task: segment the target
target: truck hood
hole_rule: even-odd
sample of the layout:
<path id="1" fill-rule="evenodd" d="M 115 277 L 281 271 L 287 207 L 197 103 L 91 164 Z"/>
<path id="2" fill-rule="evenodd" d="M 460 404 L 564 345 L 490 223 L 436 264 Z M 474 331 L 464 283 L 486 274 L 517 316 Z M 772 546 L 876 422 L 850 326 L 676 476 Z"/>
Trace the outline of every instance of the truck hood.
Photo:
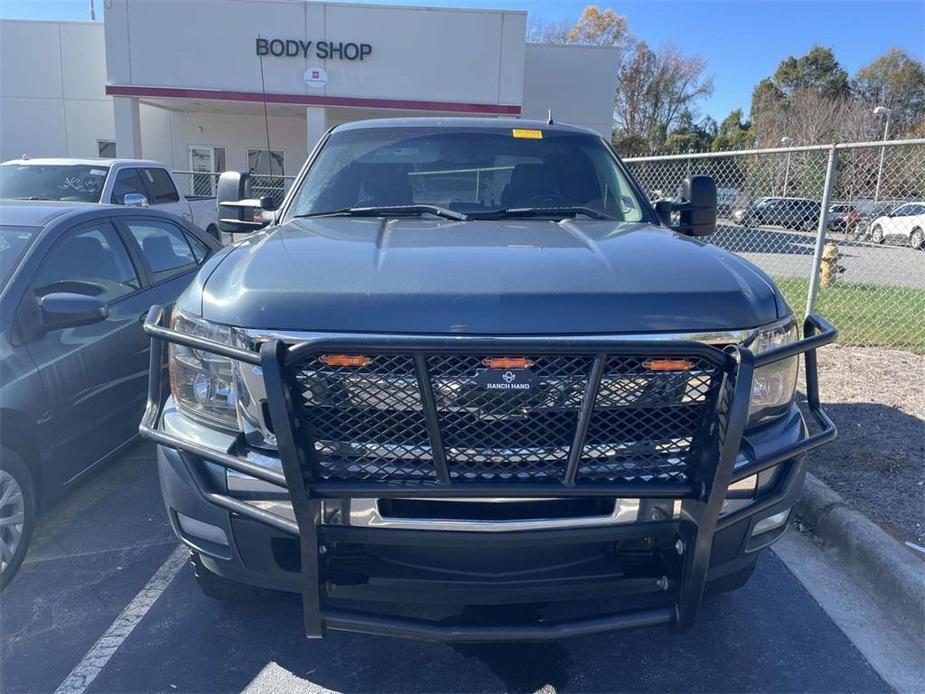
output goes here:
<path id="1" fill-rule="evenodd" d="M 281 330 L 450 334 L 585 334 L 743 329 L 777 320 L 780 305 L 771 281 L 748 262 L 716 247 L 650 224 L 603 221 L 514 220 L 457 222 L 439 219 L 316 218 L 295 220 L 247 239 L 216 266 L 202 288 L 202 316 L 212 321 L 242 327 Z"/>

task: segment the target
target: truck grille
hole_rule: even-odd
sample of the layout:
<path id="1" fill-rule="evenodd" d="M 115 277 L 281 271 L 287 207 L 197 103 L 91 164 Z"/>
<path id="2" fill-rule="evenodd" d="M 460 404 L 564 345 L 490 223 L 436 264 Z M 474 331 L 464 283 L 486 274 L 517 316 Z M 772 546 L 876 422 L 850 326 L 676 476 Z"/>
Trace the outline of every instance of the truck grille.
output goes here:
<path id="1" fill-rule="evenodd" d="M 450 480 L 457 482 L 550 482 L 563 480 L 595 360 L 593 355 L 526 354 L 530 367 L 515 375 L 530 382 L 529 390 L 496 390 L 486 386 L 485 355 L 443 353 L 426 355 L 416 363 L 411 354 L 371 354 L 372 361 L 365 367 L 327 367 L 316 354 L 297 366 L 294 386 L 299 418 L 305 422 L 315 451 L 315 479 L 349 481 L 433 482 L 438 479 L 418 373 L 423 374 L 425 394 L 432 394 L 435 418 Z M 655 371 L 647 366 L 647 356 L 613 356 L 606 357 L 578 463 L 577 480 L 588 482 L 646 482 L 687 481 L 693 460 L 715 417 L 715 398 L 723 373 L 703 358 L 677 355 L 688 363 L 685 371 Z"/>

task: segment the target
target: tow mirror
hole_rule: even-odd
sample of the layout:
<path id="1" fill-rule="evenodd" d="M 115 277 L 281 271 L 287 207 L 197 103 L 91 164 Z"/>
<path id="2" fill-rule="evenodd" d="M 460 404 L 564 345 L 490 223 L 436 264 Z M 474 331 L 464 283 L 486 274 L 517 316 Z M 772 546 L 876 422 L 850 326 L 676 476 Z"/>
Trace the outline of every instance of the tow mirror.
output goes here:
<path id="1" fill-rule="evenodd" d="M 92 324 L 106 319 L 109 314 L 108 308 L 99 298 L 75 293 L 49 293 L 39 299 L 39 306 L 42 326 L 46 331 L 50 331 Z"/>
<path id="2" fill-rule="evenodd" d="M 251 184 L 250 175 L 244 172 L 226 171 L 220 175 L 217 190 L 217 210 L 220 230 L 229 233 L 245 233 L 258 230 L 266 226 L 272 217 L 263 213 L 275 210 L 275 201 L 269 196 L 251 198 Z"/>
<path id="3" fill-rule="evenodd" d="M 688 177 L 683 183 L 680 202 L 664 199 L 656 201 L 655 210 L 662 222 L 676 231 L 692 236 L 706 236 L 715 232 L 718 201 L 715 181 L 709 176 L 696 175 Z M 672 225 L 671 220 L 673 211 L 679 214 L 679 224 Z"/>

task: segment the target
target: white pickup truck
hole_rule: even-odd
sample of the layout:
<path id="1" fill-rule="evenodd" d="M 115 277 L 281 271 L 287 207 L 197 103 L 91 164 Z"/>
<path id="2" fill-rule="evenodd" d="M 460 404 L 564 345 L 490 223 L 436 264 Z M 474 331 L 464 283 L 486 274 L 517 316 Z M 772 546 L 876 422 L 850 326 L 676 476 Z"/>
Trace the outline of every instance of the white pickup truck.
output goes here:
<path id="1" fill-rule="evenodd" d="M 0 163 L 0 199 L 49 200 L 143 206 L 149 206 L 173 213 L 186 219 L 219 240 L 215 197 L 185 196 L 180 193 L 171 172 L 163 163 L 147 160 L 120 159 L 25 158 Z"/>

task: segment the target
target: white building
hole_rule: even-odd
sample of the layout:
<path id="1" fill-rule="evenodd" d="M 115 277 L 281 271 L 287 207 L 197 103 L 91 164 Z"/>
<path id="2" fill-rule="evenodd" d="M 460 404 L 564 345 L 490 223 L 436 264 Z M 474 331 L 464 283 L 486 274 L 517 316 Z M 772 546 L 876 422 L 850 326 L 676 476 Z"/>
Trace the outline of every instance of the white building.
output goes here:
<path id="1" fill-rule="evenodd" d="M 535 45 L 525 43 L 527 12 L 307 2 L 303 0 L 106 0 L 105 23 L 18 21 L 0 21 L 0 160 L 27 156 L 144 157 L 163 161 L 176 170 L 250 170 L 259 173 L 296 174 L 310 148 L 328 127 L 341 122 L 382 116 L 443 115 L 516 116 L 545 119 L 550 111 L 555 120 L 586 126 L 609 138 L 618 53 L 611 48 Z"/>

